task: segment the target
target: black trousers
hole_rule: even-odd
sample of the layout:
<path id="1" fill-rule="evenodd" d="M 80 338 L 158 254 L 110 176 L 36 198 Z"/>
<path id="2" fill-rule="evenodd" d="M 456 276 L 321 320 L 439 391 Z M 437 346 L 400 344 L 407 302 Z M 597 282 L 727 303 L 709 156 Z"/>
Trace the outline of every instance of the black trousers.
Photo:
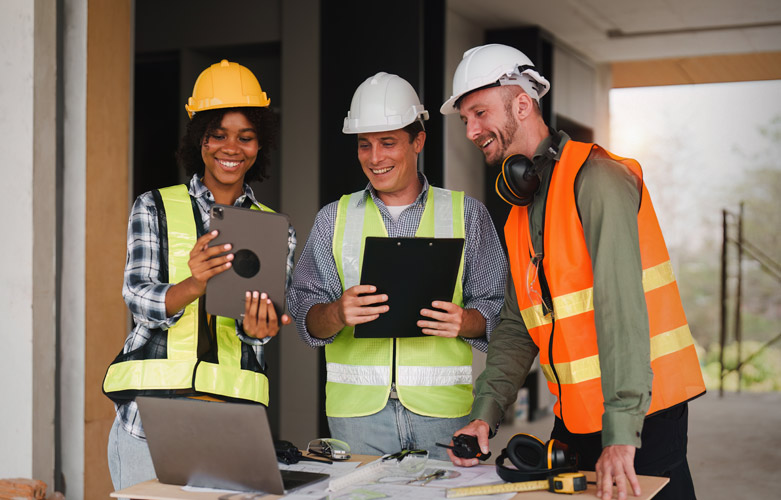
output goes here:
<path id="1" fill-rule="evenodd" d="M 655 496 L 653 500 L 695 500 L 696 496 L 687 460 L 688 408 L 687 402 L 657 413 L 645 419 L 641 435 L 642 444 L 635 454 L 635 472 L 640 475 L 664 477 L 670 478 L 670 482 Z M 579 454 L 579 469 L 593 471 L 602 450 L 601 433 L 583 434 L 574 434 L 568 431 L 560 419 L 556 417 L 551 437 L 565 443 Z"/>

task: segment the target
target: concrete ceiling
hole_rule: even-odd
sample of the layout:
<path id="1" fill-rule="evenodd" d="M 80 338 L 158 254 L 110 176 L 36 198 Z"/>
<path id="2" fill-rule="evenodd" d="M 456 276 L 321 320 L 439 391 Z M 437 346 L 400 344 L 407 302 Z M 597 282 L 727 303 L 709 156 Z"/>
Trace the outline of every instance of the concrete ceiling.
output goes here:
<path id="1" fill-rule="evenodd" d="M 781 0 L 544 0 L 540 1 L 516 0 L 448 0 L 448 6 L 454 12 L 488 29 L 536 25 L 550 32 L 554 37 L 594 62 L 605 63 L 671 58 L 687 58 L 731 54 L 746 54 L 781 51 Z"/>

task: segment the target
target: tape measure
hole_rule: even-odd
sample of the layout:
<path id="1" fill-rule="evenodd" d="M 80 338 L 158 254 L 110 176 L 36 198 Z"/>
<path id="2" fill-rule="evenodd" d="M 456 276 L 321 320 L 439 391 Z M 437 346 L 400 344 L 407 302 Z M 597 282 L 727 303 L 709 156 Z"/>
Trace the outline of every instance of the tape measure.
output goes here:
<path id="1" fill-rule="evenodd" d="M 453 488 L 447 489 L 446 494 L 447 498 L 452 498 L 503 493 L 533 491 L 547 490 L 556 493 L 573 494 L 582 492 L 586 490 L 587 486 L 585 474 L 578 472 L 561 473 L 546 480 L 505 483 L 501 484 L 478 486 Z"/>

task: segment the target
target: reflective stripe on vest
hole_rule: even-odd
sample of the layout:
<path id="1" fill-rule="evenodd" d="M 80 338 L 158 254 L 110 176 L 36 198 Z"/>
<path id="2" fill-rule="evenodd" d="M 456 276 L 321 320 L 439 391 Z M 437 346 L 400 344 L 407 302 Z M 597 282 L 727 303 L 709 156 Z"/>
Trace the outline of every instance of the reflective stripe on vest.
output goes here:
<path id="1" fill-rule="evenodd" d="M 572 433 L 588 433 L 601 431 L 603 407 L 599 362 L 593 311 L 593 275 L 574 196 L 574 183 L 578 172 L 590 153 L 593 145 L 567 141 L 561 159 L 554 168 L 546 208 L 544 239 L 545 256 L 543 263 L 553 302 L 553 314 L 545 315 L 541 305 L 531 302 L 535 295 L 527 289 L 530 256 L 532 252 L 528 216 L 526 208 L 513 208 L 505 226 L 506 241 L 520 311 L 525 325 L 540 350 L 540 363 L 551 393 L 562 398 L 554 405 L 554 411 Z M 651 404 L 648 415 L 700 395 L 705 389 L 691 333 L 687 324 L 668 254 L 647 190 L 643 187 L 638 219 L 642 267 L 642 279 L 649 319 L 651 367 L 654 372 Z M 643 173 L 636 162 L 610 155 L 613 159 L 622 163 L 641 178 Z M 548 350 L 553 330 L 553 351 Z M 540 293 L 538 282 L 534 286 L 536 293 Z M 552 366 L 549 356 L 555 352 Z"/>
<path id="2" fill-rule="evenodd" d="M 335 338 L 333 343 L 326 345 L 327 371 L 326 398 L 326 414 L 333 417 L 351 417 L 369 415 L 380 411 L 386 404 L 393 378 L 391 370 L 395 369 L 397 394 L 404 406 L 417 413 L 428 416 L 452 418 L 469 414 L 472 400 L 471 347 L 461 338 L 421 337 L 389 339 L 354 339 L 354 327 L 345 327 Z M 388 237 L 379 209 L 365 190 L 342 197 L 339 203 L 334 231 L 333 253 L 343 290 L 359 284 L 365 237 L 371 236 Z M 416 237 L 464 238 L 464 193 L 431 187 L 427 194 L 426 205 L 416 233 Z M 463 298 L 462 280 L 464 259 L 463 252 L 452 302 L 461 305 Z M 396 367 L 392 366 L 395 341 Z"/>
<path id="3" fill-rule="evenodd" d="M 116 362 L 109 367 L 104 383 L 104 391 L 108 393 L 131 390 L 141 391 L 181 389 L 191 389 L 198 392 L 268 404 L 268 381 L 265 374 L 241 368 L 242 342 L 236 335 L 236 323 L 232 318 L 215 317 L 216 325 L 217 364 L 197 360 L 200 299 L 196 299 L 185 307 L 183 314 L 175 324 L 167 330 L 167 359 L 146 359 Z M 169 282 L 175 284 L 187 279 L 191 274 L 188 264 L 191 250 L 198 238 L 190 196 L 186 185 L 177 185 L 159 190 L 165 209 L 167 227 Z M 267 207 L 261 205 L 263 210 L 272 211 Z"/>
<path id="4" fill-rule="evenodd" d="M 403 366 L 398 369 L 399 385 L 418 386 L 441 386 L 463 384 L 471 384 L 472 380 L 471 366 L 454 367 L 450 366 L 440 367 L 418 366 Z M 327 363 L 328 381 L 340 383 L 359 385 L 369 385 L 388 386 L 390 382 L 388 366 L 349 365 L 336 363 Z"/>

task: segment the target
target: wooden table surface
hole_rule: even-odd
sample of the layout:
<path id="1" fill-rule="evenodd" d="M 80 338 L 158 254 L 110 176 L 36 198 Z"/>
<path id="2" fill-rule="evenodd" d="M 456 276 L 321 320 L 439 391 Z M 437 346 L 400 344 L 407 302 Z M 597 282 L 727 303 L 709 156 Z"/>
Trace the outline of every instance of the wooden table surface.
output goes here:
<path id="1" fill-rule="evenodd" d="M 240 500 L 245 493 L 228 494 L 216 492 L 202 492 L 184 491 L 181 486 L 161 483 L 155 479 L 137 484 L 133 486 L 112 493 L 111 497 L 129 498 L 136 500 Z M 645 476 L 637 476 L 643 493 L 640 497 L 634 497 L 630 492 L 628 500 L 647 500 L 653 497 L 669 480 L 664 478 Z M 560 495 L 545 491 L 517 493 L 512 500 L 543 500 L 555 498 L 563 500 Z M 588 484 L 588 489 L 578 498 L 594 498 L 596 490 L 595 484 Z M 355 456 L 350 460 L 365 463 L 374 460 L 378 457 L 366 456 Z M 285 497 L 281 496 L 268 494 L 263 496 L 263 500 L 273 500 Z M 595 472 L 585 471 L 587 480 L 593 482 L 595 478 Z M 614 494 L 613 498 L 617 498 L 617 491 L 614 487 Z"/>

